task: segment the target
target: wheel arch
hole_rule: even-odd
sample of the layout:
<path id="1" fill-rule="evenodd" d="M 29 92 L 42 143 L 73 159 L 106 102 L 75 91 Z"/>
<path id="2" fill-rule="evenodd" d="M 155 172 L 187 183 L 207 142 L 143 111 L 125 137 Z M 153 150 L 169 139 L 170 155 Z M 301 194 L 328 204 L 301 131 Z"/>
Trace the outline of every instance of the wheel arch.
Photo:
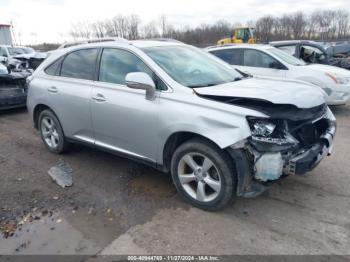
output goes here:
<path id="1" fill-rule="evenodd" d="M 44 104 L 39 104 L 35 106 L 33 112 L 33 118 L 34 126 L 37 130 L 39 125 L 38 121 L 39 123 L 39 117 L 41 112 L 48 109 L 50 110 L 56 115 L 52 109 L 48 106 Z"/>
<path id="2" fill-rule="evenodd" d="M 166 141 L 164 145 L 162 153 L 163 159 L 163 168 L 167 173 L 170 169 L 171 159 L 173 154 L 178 147 L 185 142 L 195 138 L 199 138 L 213 144 L 219 148 L 220 148 L 220 146 L 212 140 L 200 134 L 194 132 L 184 131 L 179 131 L 170 135 Z"/>

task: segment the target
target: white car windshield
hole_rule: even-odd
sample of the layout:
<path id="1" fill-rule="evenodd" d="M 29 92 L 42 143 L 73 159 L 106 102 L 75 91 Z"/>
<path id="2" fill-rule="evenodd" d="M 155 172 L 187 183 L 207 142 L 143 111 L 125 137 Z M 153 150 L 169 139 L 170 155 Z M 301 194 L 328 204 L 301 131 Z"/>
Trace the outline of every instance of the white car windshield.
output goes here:
<path id="1" fill-rule="evenodd" d="M 171 77 L 180 84 L 191 88 L 212 86 L 240 80 L 243 76 L 229 66 L 217 60 L 209 54 L 196 48 L 185 46 L 162 46 L 158 47 L 151 47 L 143 48 L 143 51 L 149 56 Z"/>
<path id="2" fill-rule="evenodd" d="M 15 47 L 8 47 L 8 52 L 9 50 L 10 55 L 17 55 L 24 54 L 24 52 L 21 48 Z"/>
<path id="3" fill-rule="evenodd" d="M 35 50 L 31 48 L 27 47 L 23 47 L 22 49 L 25 54 L 34 54 L 35 52 Z"/>
<path id="4" fill-rule="evenodd" d="M 281 60 L 291 65 L 298 66 L 303 66 L 307 64 L 304 61 L 300 60 L 289 54 L 276 48 L 269 48 L 268 51 L 269 52 Z"/>

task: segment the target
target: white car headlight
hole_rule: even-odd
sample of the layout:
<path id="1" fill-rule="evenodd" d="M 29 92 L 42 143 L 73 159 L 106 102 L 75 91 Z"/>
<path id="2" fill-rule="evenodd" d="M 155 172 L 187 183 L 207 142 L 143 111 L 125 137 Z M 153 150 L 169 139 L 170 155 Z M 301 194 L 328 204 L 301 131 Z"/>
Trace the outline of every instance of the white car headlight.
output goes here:
<path id="1" fill-rule="evenodd" d="M 252 135 L 256 136 L 267 137 L 271 135 L 274 131 L 276 127 L 276 124 L 271 122 L 271 121 L 263 119 L 255 119 L 249 118 L 251 119 L 248 119 L 250 126 L 252 134 Z"/>
<path id="2" fill-rule="evenodd" d="M 349 78 L 342 77 L 338 76 L 335 75 L 330 73 L 326 73 L 326 75 L 332 79 L 336 84 L 343 84 L 341 85 L 349 84 Z"/>

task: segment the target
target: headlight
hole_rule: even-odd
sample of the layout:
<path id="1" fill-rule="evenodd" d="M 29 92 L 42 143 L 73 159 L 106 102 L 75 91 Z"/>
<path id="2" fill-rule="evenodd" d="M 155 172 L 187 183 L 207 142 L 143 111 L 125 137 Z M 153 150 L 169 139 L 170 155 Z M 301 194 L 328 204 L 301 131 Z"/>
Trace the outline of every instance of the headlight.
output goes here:
<path id="1" fill-rule="evenodd" d="M 349 83 L 349 79 L 344 77 L 337 76 L 333 74 L 329 73 L 324 73 L 329 77 L 337 84 L 342 84 L 344 85 Z"/>
<path id="2" fill-rule="evenodd" d="M 248 140 L 258 151 L 278 151 L 287 149 L 294 146 L 299 143 L 288 131 L 287 123 L 284 121 L 273 119 L 265 118 L 247 117 L 250 128 L 252 135 Z"/>
<path id="3" fill-rule="evenodd" d="M 274 131 L 277 125 L 268 120 L 263 119 L 249 118 L 248 117 L 248 121 L 251 129 L 252 135 L 256 136 L 265 137 L 270 136 Z"/>

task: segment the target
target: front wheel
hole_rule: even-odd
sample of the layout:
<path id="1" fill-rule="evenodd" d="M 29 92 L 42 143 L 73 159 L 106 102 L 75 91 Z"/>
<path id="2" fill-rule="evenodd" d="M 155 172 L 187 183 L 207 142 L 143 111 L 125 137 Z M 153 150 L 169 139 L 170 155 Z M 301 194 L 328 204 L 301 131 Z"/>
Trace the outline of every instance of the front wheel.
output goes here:
<path id="1" fill-rule="evenodd" d="M 231 160 L 228 155 L 214 144 L 201 139 L 193 139 L 179 146 L 173 155 L 171 165 L 171 172 L 174 183 L 179 193 L 191 204 L 199 208 L 207 210 L 216 210 L 222 208 L 232 200 L 236 186 L 236 177 Z"/>

